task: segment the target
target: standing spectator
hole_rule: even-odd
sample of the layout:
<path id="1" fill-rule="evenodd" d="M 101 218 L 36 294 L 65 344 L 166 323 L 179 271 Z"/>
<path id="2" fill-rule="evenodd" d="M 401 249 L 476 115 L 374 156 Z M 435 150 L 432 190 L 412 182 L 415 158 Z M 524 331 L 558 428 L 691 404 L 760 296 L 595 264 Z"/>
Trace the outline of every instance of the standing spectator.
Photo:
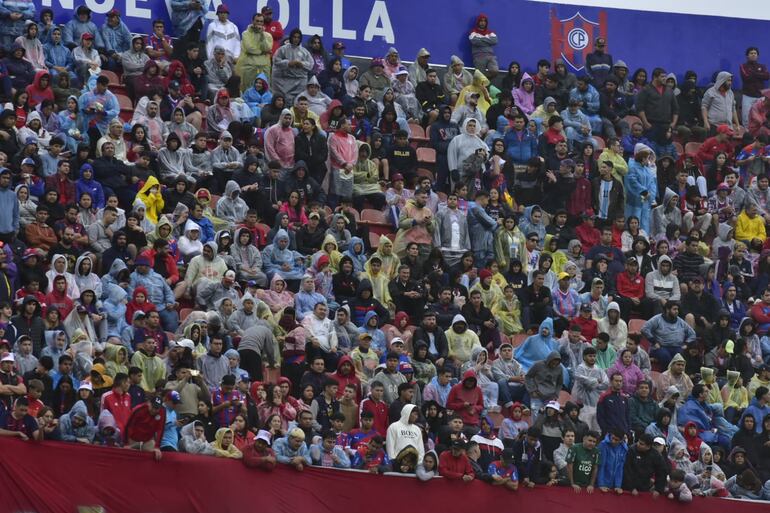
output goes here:
<path id="1" fill-rule="evenodd" d="M 246 91 L 251 87 L 258 75 L 263 74 L 269 79 L 271 71 L 273 39 L 270 33 L 265 30 L 265 18 L 262 14 L 258 13 L 253 16 L 251 24 L 243 33 L 241 47 L 243 55 L 238 60 L 236 69 L 241 78 L 241 92 Z M 264 96 L 265 92 L 263 90 L 263 99 L 265 104 L 269 101 Z"/>
<path id="2" fill-rule="evenodd" d="M 610 389 L 605 392 L 599 399 L 597 406 L 597 421 L 603 433 L 608 433 L 614 429 L 622 431 L 624 433 L 630 433 L 630 412 L 629 408 L 628 397 L 623 391 L 623 375 L 616 371 L 610 376 Z"/>
<path id="3" fill-rule="evenodd" d="M 280 22 L 272 19 L 273 12 L 272 8 L 266 5 L 261 10 L 261 14 L 263 15 L 264 19 L 265 30 L 272 36 L 272 54 L 275 54 L 278 49 L 284 42 L 284 28 Z"/>
<path id="4" fill-rule="evenodd" d="M 623 471 L 623 489 L 631 492 L 632 496 L 637 496 L 641 492 L 652 491 L 652 495 L 655 499 L 665 490 L 667 474 L 666 463 L 660 453 L 652 447 L 653 438 L 645 433 L 639 437 L 636 443 L 628 450 Z"/>
<path id="5" fill-rule="evenodd" d="M 666 86 L 666 71 L 661 68 L 655 68 L 652 75 L 654 80 L 640 91 L 636 99 L 636 105 L 637 113 L 642 121 L 647 137 L 656 143 L 663 143 L 668 128 L 676 129 L 679 113 L 679 106 L 674 91 Z M 649 232 L 648 228 L 642 227 Z"/>
<path id="6" fill-rule="evenodd" d="M 272 83 L 274 95 L 280 95 L 284 97 L 287 105 L 293 105 L 296 97 L 304 92 L 307 82 L 307 74 L 312 69 L 313 61 L 311 54 L 305 47 L 301 45 L 303 35 L 299 29 L 295 29 L 290 32 L 288 43 L 279 47 L 273 56 L 273 70 Z"/>
<path id="7" fill-rule="evenodd" d="M 530 397 L 533 421 L 537 418 L 543 406 L 552 401 L 557 401 L 558 397 L 563 385 L 563 369 L 561 365 L 561 357 L 557 351 L 552 351 L 545 359 L 535 362 L 525 375 L 525 385 Z"/>
<path id="8" fill-rule="evenodd" d="M 613 59 L 611 55 L 605 53 L 607 45 L 606 38 L 601 36 L 595 39 L 594 47 L 594 51 L 586 56 L 585 68 L 593 83 L 596 88 L 600 88 L 605 84 L 605 80 L 611 72 L 613 68 Z"/>
<path id="9" fill-rule="evenodd" d="M 737 114 L 736 104 L 734 94 L 732 90 L 732 74 L 726 71 L 718 72 L 714 85 L 706 91 L 703 97 L 701 105 L 701 112 L 703 120 L 703 125 L 707 132 L 713 132 L 713 127 L 722 125 L 726 125 L 731 129 L 741 129 L 741 124 Z"/>
<path id="10" fill-rule="evenodd" d="M 200 35 L 205 22 L 205 17 L 209 9 L 209 0 L 172 0 L 170 5 L 171 9 L 171 19 L 174 36 L 184 41 L 197 45 L 200 39 Z"/>
<path id="11" fill-rule="evenodd" d="M 164 432 L 166 412 L 161 397 L 151 397 L 149 400 L 137 406 L 133 409 L 127 422 L 124 434 L 125 446 L 143 451 L 152 451 L 157 462 L 161 459 L 160 443 Z"/>
<path id="12" fill-rule="evenodd" d="M 613 430 L 606 435 L 599 445 L 599 470 L 597 480 L 597 484 L 601 491 L 606 493 L 611 490 L 620 496 L 623 492 L 622 485 L 624 476 L 623 472 L 628 450 L 628 446 L 625 440 L 625 433 L 619 430 Z"/>
<path id="13" fill-rule="evenodd" d="M 759 54 L 759 49 L 756 47 L 749 47 L 746 51 L 746 62 L 740 65 L 740 73 L 743 87 L 742 90 L 742 125 L 747 128 L 749 127 L 749 114 L 754 104 L 762 98 L 762 91 L 766 86 L 768 80 L 770 80 L 770 73 L 765 65 L 758 62 Z"/>
<path id="14" fill-rule="evenodd" d="M 469 37 L 473 59 L 473 67 L 485 74 L 487 78 L 492 79 L 498 74 L 499 68 L 494 49 L 498 42 L 498 38 L 495 32 L 489 29 L 489 22 L 488 17 L 484 14 L 480 14 L 477 18 L 474 28 L 470 32 Z"/>

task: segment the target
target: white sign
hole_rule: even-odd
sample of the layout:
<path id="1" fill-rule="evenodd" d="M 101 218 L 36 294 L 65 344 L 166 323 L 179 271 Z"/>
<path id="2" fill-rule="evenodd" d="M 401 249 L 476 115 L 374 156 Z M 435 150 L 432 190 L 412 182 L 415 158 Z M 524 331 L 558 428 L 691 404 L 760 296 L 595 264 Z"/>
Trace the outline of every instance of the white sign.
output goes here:
<path id="1" fill-rule="evenodd" d="M 528 0 L 533 2 L 562 4 L 569 5 L 624 9 L 638 11 L 644 11 L 664 13 L 685 14 L 750 19 L 762 21 L 770 21 L 770 2 L 754 0 L 731 0 L 727 3 L 723 0 L 577 0 Z"/>

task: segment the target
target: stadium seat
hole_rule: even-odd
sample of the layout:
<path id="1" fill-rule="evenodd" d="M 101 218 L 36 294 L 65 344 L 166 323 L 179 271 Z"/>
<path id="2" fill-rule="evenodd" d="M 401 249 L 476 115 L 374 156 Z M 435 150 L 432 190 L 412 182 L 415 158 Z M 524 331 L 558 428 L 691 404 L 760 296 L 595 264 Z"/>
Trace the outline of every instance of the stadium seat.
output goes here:
<path id="1" fill-rule="evenodd" d="M 379 246 L 379 241 L 380 235 L 376 233 L 370 231 L 369 234 L 369 245 L 371 249 L 376 251 Z"/>
<path id="2" fill-rule="evenodd" d="M 369 228 L 370 233 L 375 233 L 379 239 L 380 234 L 385 234 L 393 231 L 394 227 L 392 223 L 387 218 L 383 212 L 375 209 L 364 209 L 361 213 L 361 223 L 366 224 Z"/>
<path id="3" fill-rule="evenodd" d="M 631 115 L 628 115 L 623 118 L 629 126 L 630 127 L 635 123 L 641 123 L 641 119 L 639 117 Z"/>
<path id="4" fill-rule="evenodd" d="M 134 111 L 134 107 L 132 102 L 130 98 L 122 94 L 116 94 L 120 109 L 120 119 L 126 122 L 130 122 L 133 117 Z"/>
<path id="5" fill-rule="evenodd" d="M 645 324 L 646 320 L 642 319 L 630 319 L 628 325 L 628 335 L 641 335 L 641 327 Z"/>
<path id="6" fill-rule="evenodd" d="M 182 308 L 179 312 L 180 323 L 181 322 L 183 322 L 189 315 L 194 310 L 191 308 Z"/>
<path id="7" fill-rule="evenodd" d="M 511 339 L 511 344 L 512 344 L 514 348 L 519 347 L 528 337 L 529 336 L 525 333 L 521 333 L 519 334 L 515 334 Z"/>
<path id="8" fill-rule="evenodd" d="M 429 166 L 434 166 L 436 163 L 436 153 L 435 149 L 431 148 L 417 148 L 416 152 L 418 164 L 425 164 Z"/>
<path id="9" fill-rule="evenodd" d="M 599 136 L 593 136 L 593 137 L 597 144 L 595 149 L 598 150 L 602 150 L 606 148 L 606 144 L 603 138 Z"/>
<path id="10" fill-rule="evenodd" d="M 410 123 L 409 126 L 411 133 L 410 140 L 414 145 L 415 148 L 426 145 L 428 141 L 428 139 L 425 134 L 425 130 L 423 129 L 421 125 L 414 123 Z"/>
<path id="11" fill-rule="evenodd" d="M 418 168 L 417 171 L 417 176 L 420 177 L 426 177 L 432 180 L 433 182 L 434 178 L 434 175 L 432 171 L 428 169 L 424 168 Z"/>
<path id="12" fill-rule="evenodd" d="M 213 210 L 215 210 L 218 202 L 221 197 L 221 196 L 213 194 L 211 196 L 210 208 Z"/>

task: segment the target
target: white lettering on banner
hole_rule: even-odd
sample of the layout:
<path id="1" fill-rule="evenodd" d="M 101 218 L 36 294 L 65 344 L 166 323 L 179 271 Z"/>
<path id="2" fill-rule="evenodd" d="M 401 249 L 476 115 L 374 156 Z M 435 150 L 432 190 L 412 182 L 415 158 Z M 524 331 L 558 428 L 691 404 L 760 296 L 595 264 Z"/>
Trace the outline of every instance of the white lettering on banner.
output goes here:
<path id="1" fill-rule="evenodd" d="M 395 37 L 386 2 L 382 0 L 376 0 L 373 4 L 364 32 L 364 41 L 371 41 L 376 37 L 381 37 L 389 44 L 395 44 Z M 344 26 L 344 0 L 332 0 L 332 35 L 334 39 L 356 40 L 359 36 L 357 31 Z M 324 36 L 324 27 L 311 25 L 311 0 L 299 0 L 299 29 L 306 34 L 316 34 L 320 36 Z M 277 0 L 279 6 L 274 9 L 275 19 L 281 23 L 285 29 L 289 27 L 292 21 L 289 0 Z M 274 4 L 276 0 L 257 0 L 256 5 L 257 12 L 267 5 L 269 1 Z M 316 0 L 315 6 L 321 3 L 328 7 L 328 0 Z"/>
<path id="2" fill-rule="evenodd" d="M 114 6 L 114 0 L 103 0 L 102 4 L 95 0 L 86 0 L 85 5 L 89 8 L 95 13 L 100 14 L 105 14 L 111 10 Z"/>
<path id="3" fill-rule="evenodd" d="M 74 0 L 57 0 L 62 9 L 69 10 L 74 10 Z M 52 7 L 52 0 L 42 0 L 41 6 L 45 7 Z"/>
<path id="4" fill-rule="evenodd" d="M 344 39 L 355 40 L 357 35 L 355 30 L 349 30 L 344 28 L 343 17 L 344 12 L 343 5 L 343 0 L 334 0 L 333 5 L 332 21 L 333 23 L 333 37 L 336 39 Z"/>
<path id="5" fill-rule="evenodd" d="M 612 8 L 663 13 L 686 14 L 770 21 L 770 3 L 753 0 L 731 0 L 728 5 L 722 0 L 633 0 L 528 0 L 533 2 L 607 8 Z"/>
<path id="6" fill-rule="evenodd" d="M 290 15 L 290 9 L 288 0 L 278 0 L 279 5 L 277 10 L 279 14 L 276 21 L 279 21 L 284 28 L 288 27 L 289 23 Z M 268 0 L 257 0 L 257 7 L 256 11 L 260 12 L 262 8 L 268 4 Z M 273 9 L 273 14 L 276 15 L 276 9 Z M 276 0 L 272 0 L 273 4 Z"/>
<path id="7" fill-rule="evenodd" d="M 382 36 L 388 44 L 395 44 L 395 39 L 393 29 L 385 2 L 381 0 L 377 0 L 374 4 L 366 28 L 364 36 L 364 41 L 372 41 L 375 36 Z M 381 21 L 381 25 L 377 24 Z"/>
<path id="8" fill-rule="evenodd" d="M 310 0 L 300 0 L 299 7 L 299 27 L 302 33 L 308 35 L 317 35 L 322 37 L 324 34 L 324 28 L 320 26 L 316 26 L 310 25 Z"/>
<path id="9" fill-rule="evenodd" d="M 140 2 L 145 3 L 149 0 L 126 0 L 126 16 L 147 19 L 151 19 L 152 15 L 152 11 L 147 8 L 141 8 L 136 5 Z"/>

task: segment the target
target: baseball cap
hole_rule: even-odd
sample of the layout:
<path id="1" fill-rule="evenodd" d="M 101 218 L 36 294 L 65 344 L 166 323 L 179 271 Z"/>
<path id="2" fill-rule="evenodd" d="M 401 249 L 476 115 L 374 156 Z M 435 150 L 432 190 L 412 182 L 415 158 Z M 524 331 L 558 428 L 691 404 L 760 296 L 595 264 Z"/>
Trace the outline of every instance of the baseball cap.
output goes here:
<path id="1" fill-rule="evenodd" d="M 268 6 L 264 6 L 261 10 L 262 15 L 263 14 L 268 13 L 272 14 L 273 13 L 273 9 L 272 8 Z"/>
<path id="2" fill-rule="evenodd" d="M 566 272 L 562 271 L 563 272 L 560 272 L 558 276 L 558 280 L 569 279 L 570 279 L 570 274 Z"/>
<path id="3" fill-rule="evenodd" d="M 168 86 L 170 90 L 171 89 L 175 89 L 176 90 L 180 88 L 180 84 L 177 80 L 174 80 L 170 81 Z"/>
<path id="4" fill-rule="evenodd" d="M 179 393 L 175 390 L 171 390 L 166 393 L 166 399 L 171 401 L 172 403 L 177 404 L 181 403 L 181 397 Z"/>
<path id="5" fill-rule="evenodd" d="M 150 404 L 153 407 L 158 409 L 162 407 L 162 400 L 161 398 L 156 396 L 156 397 L 153 398 Z"/>
<path id="6" fill-rule="evenodd" d="M 724 190 L 730 191 L 730 187 L 725 183 L 720 183 L 717 187 L 717 191 Z"/>
<path id="7" fill-rule="evenodd" d="M 404 345 L 404 342 L 402 338 L 398 337 L 394 337 L 390 342 L 391 346 L 395 344 Z"/>
<path id="8" fill-rule="evenodd" d="M 150 266 L 150 259 L 144 256 L 139 256 L 135 261 L 135 265 L 138 266 Z"/>
<path id="9" fill-rule="evenodd" d="M 338 41 L 333 44 L 333 49 L 344 49 L 346 48 L 344 43 L 340 41 Z"/>
<path id="10" fill-rule="evenodd" d="M 230 12 L 228 7 L 224 4 L 221 4 L 217 7 L 216 12 L 219 13 L 228 13 Z"/>
<path id="11" fill-rule="evenodd" d="M 653 441 L 653 444 L 664 445 L 666 445 L 666 442 L 664 438 L 662 437 L 655 437 Z"/>
<path id="12" fill-rule="evenodd" d="M 580 307 L 580 310 L 583 311 L 591 311 L 592 309 L 591 304 L 589 303 L 582 303 Z"/>
<path id="13" fill-rule="evenodd" d="M 550 408 L 556 410 L 557 412 L 561 412 L 561 406 L 558 401 L 550 401 L 546 404 L 545 408 Z"/>
<path id="14" fill-rule="evenodd" d="M 358 337 L 359 340 L 370 339 L 371 341 L 372 337 L 369 333 L 360 333 Z"/>
<path id="15" fill-rule="evenodd" d="M 31 158 L 27 157 L 22 160 L 21 165 L 29 165 L 34 167 L 36 165 L 34 160 Z"/>
<path id="16" fill-rule="evenodd" d="M 451 444 L 451 447 L 456 448 L 454 447 L 463 448 L 465 447 L 465 442 L 461 439 L 457 438 L 453 440 Z"/>
<path id="17" fill-rule="evenodd" d="M 90 33 L 86 32 L 87 33 L 82 34 L 81 39 L 88 40 L 92 40 L 94 39 L 94 35 Z"/>
<path id="18" fill-rule="evenodd" d="M 138 310 L 134 312 L 132 318 L 134 321 L 138 319 L 142 318 L 142 319 L 146 317 L 146 315 L 143 311 L 139 310 Z"/>
<path id="19" fill-rule="evenodd" d="M 724 124 L 717 126 L 717 132 L 718 134 L 722 134 L 730 136 L 734 136 L 734 132 L 729 126 L 729 125 Z"/>
<path id="20" fill-rule="evenodd" d="M 185 348 L 194 349 L 194 342 L 190 339 L 184 338 L 177 341 L 177 346 Z"/>
<path id="21" fill-rule="evenodd" d="M 312 212 L 308 217 L 308 219 L 313 219 L 311 218 L 320 219 L 320 215 L 316 212 Z"/>
<path id="22" fill-rule="evenodd" d="M 7 353 L 0 359 L 0 363 L 5 362 L 15 362 L 15 358 L 13 353 Z"/>
<path id="23" fill-rule="evenodd" d="M 78 390 L 88 390 L 93 392 L 93 388 L 90 382 L 82 382 L 79 386 Z"/>
<path id="24" fill-rule="evenodd" d="M 414 372 L 413 368 L 411 364 L 407 362 L 401 362 L 399 365 L 399 372 L 403 374 L 406 373 L 412 373 Z"/>
<path id="25" fill-rule="evenodd" d="M 305 434 L 303 430 L 297 427 L 296 427 L 289 432 L 289 436 L 300 440 L 304 440 L 305 438 Z"/>
<path id="26" fill-rule="evenodd" d="M 107 13 L 108 18 L 109 17 L 114 16 L 120 16 L 121 14 L 121 13 L 118 9 L 114 8 Z"/>
<path id="27" fill-rule="evenodd" d="M 403 175 L 399 173 L 395 173 L 391 178 L 391 182 L 401 181 L 405 180 L 404 179 Z"/>

